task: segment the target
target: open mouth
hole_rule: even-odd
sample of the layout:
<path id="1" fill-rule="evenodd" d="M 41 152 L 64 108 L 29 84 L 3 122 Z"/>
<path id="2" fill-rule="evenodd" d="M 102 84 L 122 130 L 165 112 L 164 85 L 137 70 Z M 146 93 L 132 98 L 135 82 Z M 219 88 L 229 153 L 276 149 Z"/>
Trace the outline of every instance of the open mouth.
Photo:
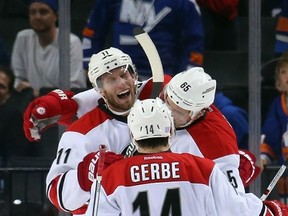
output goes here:
<path id="1" fill-rule="evenodd" d="M 130 90 L 126 90 L 122 92 L 121 92 L 118 94 L 117 95 L 118 98 L 123 99 L 130 96 Z"/>

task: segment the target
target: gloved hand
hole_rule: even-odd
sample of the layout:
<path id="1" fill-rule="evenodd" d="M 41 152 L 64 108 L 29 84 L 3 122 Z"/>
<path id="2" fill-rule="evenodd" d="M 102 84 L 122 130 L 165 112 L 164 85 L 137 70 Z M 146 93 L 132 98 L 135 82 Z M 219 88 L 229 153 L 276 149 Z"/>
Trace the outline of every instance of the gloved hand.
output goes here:
<path id="1" fill-rule="evenodd" d="M 67 126 L 67 125 L 71 124 L 73 118 L 76 114 L 78 107 L 77 103 L 72 99 L 74 93 L 71 91 L 64 91 L 57 89 L 50 92 L 46 95 L 37 98 L 29 104 L 24 113 L 24 119 L 23 126 L 26 138 L 32 141 L 36 141 L 40 140 L 41 134 L 43 131 L 54 125 L 58 122 L 59 124 Z"/>
<path id="2" fill-rule="evenodd" d="M 283 203 L 279 201 L 275 200 L 271 200 L 269 201 L 267 200 L 263 202 L 271 212 L 267 212 L 265 216 L 288 216 L 288 210 L 287 205 L 286 205 Z"/>
<path id="3" fill-rule="evenodd" d="M 77 168 L 77 172 L 78 180 L 80 187 L 85 191 L 90 191 L 93 181 L 96 177 L 97 173 L 99 154 L 99 150 L 98 152 L 94 152 L 90 153 L 83 158 L 82 162 L 79 163 Z M 125 157 L 121 154 L 117 154 L 113 152 L 109 151 L 106 151 L 105 153 L 103 170 L 109 166 L 113 163 L 124 158 Z"/>
<path id="4" fill-rule="evenodd" d="M 255 164 L 256 160 L 256 159 L 255 155 L 247 150 L 241 149 L 239 149 L 240 161 L 239 170 L 240 176 L 244 185 L 244 187 L 248 187 L 255 178 L 259 175 L 261 171 L 260 167 L 259 167 Z"/>

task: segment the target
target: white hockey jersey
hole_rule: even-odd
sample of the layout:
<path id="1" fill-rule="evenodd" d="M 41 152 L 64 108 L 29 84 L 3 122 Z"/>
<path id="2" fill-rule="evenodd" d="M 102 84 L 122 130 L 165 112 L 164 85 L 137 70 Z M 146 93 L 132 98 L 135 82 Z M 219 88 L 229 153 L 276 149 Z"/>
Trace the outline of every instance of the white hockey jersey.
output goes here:
<path id="1" fill-rule="evenodd" d="M 189 216 L 230 216 L 234 215 L 249 216 L 254 216 L 265 215 L 266 209 L 261 200 L 251 193 L 238 193 L 227 180 L 225 176 L 212 161 L 185 153 L 179 154 L 168 152 L 148 154 L 139 155 L 116 162 L 104 170 L 102 177 L 102 183 L 100 191 L 98 211 L 98 216 L 114 216 L 118 215 L 125 216 Z M 91 199 L 85 216 L 94 216 L 93 207 L 95 204 L 94 198 L 95 188 L 95 181 L 91 191 Z"/>
<path id="2" fill-rule="evenodd" d="M 77 121 L 72 124 L 69 128 L 62 136 L 58 146 L 57 155 L 48 173 L 46 181 L 49 199 L 59 208 L 65 211 L 71 211 L 75 214 L 82 214 L 86 211 L 83 212 L 78 209 L 90 199 L 90 193 L 82 190 L 78 184 L 77 171 L 77 166 L 87 154 L 98 151 L 101 144 L 105 144 L 109 150 L 120 153 L 130 144 L 130 136 L 128 126 L 123 117 L 114 118 L 112 113 L 108 114 L 104 110 L 108 111 L 103 103 L 103 106 L 98 106 L 94 109 L 86 114 Z M 75 213 L 74 210 L 78 210 Z"/>
<path id="3" fill-rule="evenodd" d="M 185 128 L 176 130 L 176 134 L 171 140 L 171 151 L 179 153 L 189 153 L 210 159 L 217 163 L 220 169 L 227 177 L 227 178 L 237 191 L 245 192 L 244 186 L 239 173 L 240 156 L 239 158 L 237 141 L 235 133 L 232 127 L 220 111 L 213 105 L 211 105 L 203 116 Z"/>

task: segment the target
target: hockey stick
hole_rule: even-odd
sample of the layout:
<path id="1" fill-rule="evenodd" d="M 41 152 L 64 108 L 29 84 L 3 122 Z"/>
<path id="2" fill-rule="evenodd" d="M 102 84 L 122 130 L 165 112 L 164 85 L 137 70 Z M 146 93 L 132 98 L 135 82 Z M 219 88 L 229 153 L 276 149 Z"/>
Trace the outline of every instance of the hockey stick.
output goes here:
<path id="1" fill-rule="evenodd" d="M 93 216 L 97 216 L 98 212 L 99 205 L 100 191 L 102 178 L 102 174 L 104 167 L 105 154 L 106 150 L 106 146 L 104 144 L 99 146 L 99 155 L 96 179 L 96 186 L 95 188 L 93 208 L 92 214 Z"/>
<path id="2" fill-rule="evenodd" d="M 264 192 L 260 199 L 263 201 L 267 200 L 266 199 L 273 189 L 286 169 L 286 166 L 284 165 L 282 165 L 270 183 L 267 188 Z"/>
<path id="3" fill-rule="evenodd" d="M 164 80 L 164 75 L 162 63 L 158 52 L 153 42 L 150 37 L 142 28 L 138 27 L 135 27 L 133 31 L 135 37 L 141 46 L 145 53 L 148 59 L 151 68 L 153 80 L 153 85 L 152 92 L 150 98 L 154 98 L 158 97 Z"/>
<path id="4" fill-rule="evenodd" d="M 158 52 L 152 40 L 148 34 L 141 28 L 140 27 L 136 27 L 133 31 L 135 37 L 141 46 L 145 53 L 148 59 L 151 68 L 153 81 L 153 86 L 152 91 L 150 97 L 154 98 L 158 97 L 161 90 L 164 79 L 164 75 L 162 63 Z M 136 150 L 136 145 L 131 142 L 126 150 L 125 155 L 127 157 L 132 157 Z"/>

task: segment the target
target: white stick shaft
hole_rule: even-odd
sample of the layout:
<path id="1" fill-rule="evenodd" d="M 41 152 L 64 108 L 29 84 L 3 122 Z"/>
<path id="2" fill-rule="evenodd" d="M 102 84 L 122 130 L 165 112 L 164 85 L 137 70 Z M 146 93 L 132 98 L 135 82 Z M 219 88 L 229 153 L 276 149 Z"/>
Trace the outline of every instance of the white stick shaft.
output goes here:
<path id="1" fill-rule="evenodd" d="M 263 194 L 260 199 L 263 201 L 266 200 L 266 199 L 273 189 L 278 181 L 279 181 L 280 178 L 284 172 L 286 168 L 286 166 L 284 165 L 282 165 L 272 180 Z"/>
<path id="2" fill-rule="evenodd" d="M 96 183 L 94 197 L 94 203 L 93 214 L 91 215 L 96 216 L 98 215 L 99 202 L 100 196 L 101 183 L 102 177 L 103 176 L 98 176 L 96 179 Z"/>
<path id="3" fill-rule="evenodd" d="M 106 146 L 104 145 L 100 145 L 99 147 L 99 151 L 98 168 L 96 178 L 96 183 L 94 197 L 93 209 L 92 214 L 93 216 L 97 216 L 98 214 L 99 203 L 100 195 L 101 184 L 102 178 L 102 174 L 104 166 L 104 162 L 105 156 Z"/>
<path id="4" fill-rule="evenodd" d="M 162 63 L 158 52 L 155 46 L 155 45 L 150 37 L 144 30 L 137 26 L 134 30 L 134 35 L 137 40 L 143 49 L 148 59 L 151 68 L 153 80 L 153 86 L 152 91 L 151 98 L 155 98 L 158 97 L 164 80 L 164 73 Z"/>
<path id="5" fill-rule="evenodd" d="M 139 43 L 142 47 L 147 57 L 151 67 L 153 77 L 153 81 L 156 82 L 163 82 L 164 76 L 163 68 L 162 65 L 160 57 L 154 43 L 153 42 L 149 35 L 142 29 L 138 28 L 139 29 L 135 30 L 135 37 Z"/>

